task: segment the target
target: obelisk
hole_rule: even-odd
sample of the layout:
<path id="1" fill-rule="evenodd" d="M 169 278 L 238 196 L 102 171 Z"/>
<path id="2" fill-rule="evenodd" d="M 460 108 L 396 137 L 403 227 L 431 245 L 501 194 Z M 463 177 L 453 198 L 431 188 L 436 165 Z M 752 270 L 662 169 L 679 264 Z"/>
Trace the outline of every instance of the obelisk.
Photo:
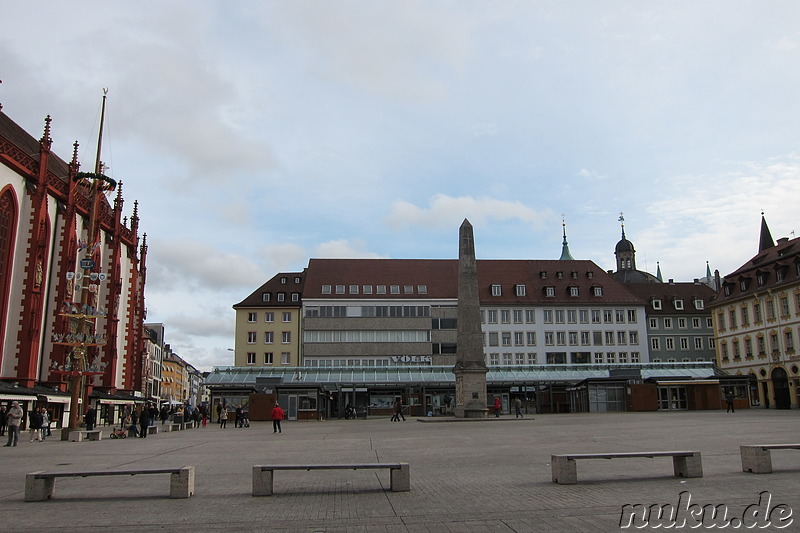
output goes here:
<path id="1" fill-rule="evenodd" d="M 460 418 L 485 418 L 487 413 L 486 375 L 488 371 L 483 350 L 483 335 L 481 330 L 480 307 L 477 273 L 477 267 L 472 226 L 466 218 L 459 229 L 459 247 L 457 357 L 454 370 L 456 385 L 455 417 Z"/>

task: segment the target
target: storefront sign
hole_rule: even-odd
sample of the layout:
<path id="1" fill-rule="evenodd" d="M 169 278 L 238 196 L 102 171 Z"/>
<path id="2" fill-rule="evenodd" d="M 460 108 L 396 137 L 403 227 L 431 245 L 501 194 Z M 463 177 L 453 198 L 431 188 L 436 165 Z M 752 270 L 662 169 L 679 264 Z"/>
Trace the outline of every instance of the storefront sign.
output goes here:
<path id="1" fill-rule="evenodd" d="M 410 356 L 406 355 L 404 356 L 391 356 L 391 362 L 394 364 L 415 364 L 424 363 L 429 364 L 433 361 L 431 356 Z"/>

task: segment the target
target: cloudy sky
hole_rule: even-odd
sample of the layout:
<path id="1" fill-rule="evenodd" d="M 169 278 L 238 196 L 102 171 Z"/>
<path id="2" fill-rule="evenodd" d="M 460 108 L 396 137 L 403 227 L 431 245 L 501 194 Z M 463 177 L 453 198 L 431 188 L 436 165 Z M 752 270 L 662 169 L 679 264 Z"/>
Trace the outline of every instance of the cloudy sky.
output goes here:
<path id="1" fill-rule="evenodd" d="M 614 246 L 620 237 L 619 212 L 624 212 L 627 237 L 636 245 L 638 268 L 686 282 L 705 274 L 706 264 L 726 275 L 755 254 L 762 209 L 775 238 L 795 235 L 800 187 L 800 7 L 796 1 L 701 1 L 342 1 L 5 1 L 0 9 L 0 100 L 4 112 L 38 139 L 50 114 L 55 151 L 67 160 L 77 139 L 84 171 L 93 165 L 102 88 L 109 87 L 103 156 L 112 177 L 122 181 L 127 216 L 139 200 L 140 232 L 148 235 L 147 321 L 166 323 L 166 339 L 180 355 L 203 370 L 232 363 L 234 306 L 279 271 L 299 271 L 314 257 L 456 258 L 460 222 L 467 217 L 474 225 L 478 258 L 553 259 L 560 255 L 563 214 L 573 255 L 614 269 Z"/>

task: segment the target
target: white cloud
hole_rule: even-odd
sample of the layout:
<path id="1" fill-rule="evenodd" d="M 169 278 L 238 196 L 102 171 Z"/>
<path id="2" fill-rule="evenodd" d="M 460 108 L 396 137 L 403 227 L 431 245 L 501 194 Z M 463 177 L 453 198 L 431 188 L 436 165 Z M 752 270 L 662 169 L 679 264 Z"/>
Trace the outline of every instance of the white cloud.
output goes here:
<path id="1" fill-rule="evenodd" d="M 538 226 L 552 214 L 548 208 L 538 211 L 518 201 L 507 201 L 489 198 L 457 197 L 457 198 L 442 194 L 437 194 L 429 200 L 429 208 L 422 208 L 403 200 L 394 201 L 391 212 L 385 219 L 390 226 L 397 228 L 416 226 L 441 229 L 450 229 L 459 227 L 464 218 L 468 218 L 473 225 L 486 223 L 491 220 L 502 221 L 517 220 L 523 223 Z"/>
<path id="2" fill-rule="evenodd" d="M 316 249 L 316 257 L 323 258 L 381 258 L 382 255 L 366 250 L 367 242 L 360 240 L 352 240 L 340 239 L 342 240 L 329 241 L 318 245 Z"/>

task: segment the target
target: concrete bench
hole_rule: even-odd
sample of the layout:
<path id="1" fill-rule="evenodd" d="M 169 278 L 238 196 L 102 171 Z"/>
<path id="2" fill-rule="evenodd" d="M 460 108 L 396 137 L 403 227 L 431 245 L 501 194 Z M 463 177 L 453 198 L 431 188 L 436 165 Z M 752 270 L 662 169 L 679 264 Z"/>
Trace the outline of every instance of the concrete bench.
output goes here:
<path id="1" fill-rule="evenodd" d="M 90 471 L 52 472 L 40 471 L 27 474 L 25 486 L 25 501 L 44 501 L 50 499 L 54 495 L 55 477 L 82 477 L 128 475 L 159 474 L 170 474 L 170 498 L 188 498 L 194 494 L 194 466 L 186 466 L 179 468 L 145 469 Z"/>
<path id="2" fill-rule="evenodd" d="M 69 432 L 69 440 L 73 442 L 81 442 L 85 439 L 94 441 L 98 441 L 102 439 L 102 430 L 74 430 Z"/>
<path id="3" fill-rule="evenodd" d="M 365 463 L 363 464 L 327 464 L 305 465 L 257 465 L 253 467 L 253 496 L 269 496 L 273 494 L 274 470 L 301 470 L 342 469 L 352 470 L 365 469 L 390 469 L 391 492 L 410 491 L 410 467 L 408 463 Z"/>
<path id="4" fill-rule="evenodd" d="M 182 429 L 181 424 L 171 423 L 172 424 L 167 424 L 160 426 L 165 429 L 165 431 L 171 432 L 178 431 Z"/>
<path id="5" fill-rule="evenodd" d="M 560 454 L 551 456 L 552 481 L 561 484 L 577 484 L 577 478 L 576 459 L 599 459 L 672 457 L 675 477 L 703 477 L 701 455 L 699 451 L 658 451 L 656 452 L 630 452 L 583 454 Z"/>
<path id="6" fill-rule="evenodd" d="M 158 434 L 159 431 L 159 427 L 157 426 L 152 425 L 147 427 L 148 434 Z"/>
<path id="7" fill-rule="evenodd" d="M 754 473 L 773 473 L 770 449 L 795 449 L 800 450 L 800 444 L 773 444 L 771 445 L 744 445 L 740 446 L 740 452 L 743 471 Z"/>

